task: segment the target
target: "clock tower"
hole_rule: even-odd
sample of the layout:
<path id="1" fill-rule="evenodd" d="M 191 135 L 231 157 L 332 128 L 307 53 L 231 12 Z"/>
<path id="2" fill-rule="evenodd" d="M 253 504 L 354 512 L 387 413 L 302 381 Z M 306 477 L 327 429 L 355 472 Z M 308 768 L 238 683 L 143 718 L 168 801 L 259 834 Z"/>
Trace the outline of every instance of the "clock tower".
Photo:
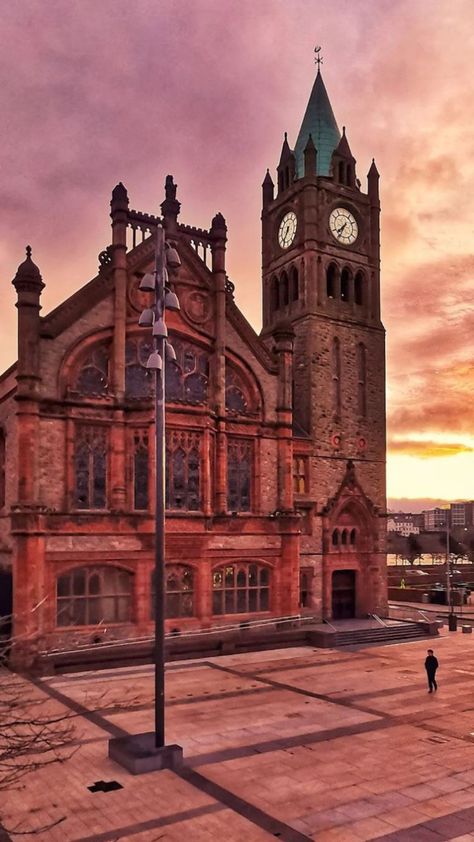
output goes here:
<path id="1" fill-rule="evenodd" d="M 379 175 L 373 160 L 368 173 L 366 193 L 362 188 L 344 127 L 340 133 L 319 68 L 294 149 L 290 148 L 286 133 L 277 170 L 276 190 L 268 170 L 263 185 L 262 236 L 263 296 L 263 337 L 271 345 L 275 328 L 290 323 L 294 331 L 293 400 L 294 505 L 302 515 L 301 553 L 302 603 L 325 618 L 341 618 L 383 612 L 386 602 L 385 514 L 386 510 L 385 471 L 386 434 L 385 413 L 385 334 L 380 315 L 380 230 Z"/>

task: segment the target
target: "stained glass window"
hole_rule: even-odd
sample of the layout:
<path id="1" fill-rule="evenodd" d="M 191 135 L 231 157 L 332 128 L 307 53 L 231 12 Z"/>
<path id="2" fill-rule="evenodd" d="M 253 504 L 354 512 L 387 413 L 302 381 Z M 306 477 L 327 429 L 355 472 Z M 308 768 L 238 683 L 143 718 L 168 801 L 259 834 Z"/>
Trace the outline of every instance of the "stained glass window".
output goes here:
<path id="1" fill-rule="evenodd" d="M 238 512 L 240 511 L 247 512 L 251 510 L 251 477 L 253 461 L 253 443 L 247 439 L 229 439 L 227 451 L 227 504 L 228 510 Z"/>
<path id="2" fill-rule="evenodd" d="M 269 569 L 261 565 L 255 564 L 234 564 L 220 567 L 213 571 L 213 615 L 262 612 L 270 610 L 270 595 L 271 573 Z"/>
<path id="3" fill-rule="evenodd" d="M 184 565 L 166 565 L 165 571 L 166 593 L 166 608 L 165 615 L 167 619 L 182 617 L 190 617 L 194 616 L 194 572 L 191 567 Z M 155 573 L 153 572 L 151 579 L 151 617 L 154 618 L 155 580 Z"/>
<path id="4" fill-rule="evenodd" d="M 295 456 L 293 459 L 293 489 L 295 493 L 300 494 L 308 493 L 308 457 L 302 456 Z"/>
<path id="5" fill-rule="evenodd" d="M 92 396 L 103 396 L 107 394 L 109 386 L 108 378 L 109 358 L 108 350 L 106 346 L 102 345 L 93 349 L 84 360 L 81 366 L 76 382 L 73 389 L 83 395 Z"/>
<path id="6" fill-rule="evenodd" d="M 209 361 L 208 354 L 203 350 L 195 346 L 170 336 L 170 340 L 175 351 L 176 361 L 166 361 L 165 380 L 166 400 L 175 402 L 192 403 L 205 403 L 207 399 L 209 372 Z M 146 363 L 153 348 L 151 339 L 141 338 L 128 338 L 126 344 L 126 397 L 134 399 L 147 399 L 153 395 L 154 382 L 152 372 L 146 369 Z"/>
<path id="7" fill-rule="evenodd" d="M 200 435 L 194 432 L 178 431 L 167 431 L 166 442 L 166 508 L 174 510 L 197 511 L 201 510 L 200 467 L 201 454 Z"/>
<path id="8" fill-rule="evenodd" d="M 134 470 L 134 510 L 147 510 L 149 505 L 149 458 L 148 435 L 146 431 L 135 431 L 134 436 L 133 466 Z"/>
<path id="9" fill-rule="evenodd" d="M 127 571 L 119 568 L 102 566 L 75 568 L 57 578 L 57 626 L 68 626 L 97 625 L 103 623 L 123 623 L 130 622 L 132 618 L 133 575 Z"/>
<path id="10" fill-rule="evenodd" d="M 239 414 L 246 414 L 249 410 L 249 403 L 246 388 L 241 377 L 233 368 L 226 364 L 225 385 L 225 398 L 227 411 Z"/>
<path id="11" fill-rule="evenodd" d="M 81 426 L 76 429 L 74 463 L 75 471 L 74 504 L 79 509 L 104 509 L 106 505 L 107 463 L 107 436 L 106 431 L 103 427 L 87 426 Z"/>

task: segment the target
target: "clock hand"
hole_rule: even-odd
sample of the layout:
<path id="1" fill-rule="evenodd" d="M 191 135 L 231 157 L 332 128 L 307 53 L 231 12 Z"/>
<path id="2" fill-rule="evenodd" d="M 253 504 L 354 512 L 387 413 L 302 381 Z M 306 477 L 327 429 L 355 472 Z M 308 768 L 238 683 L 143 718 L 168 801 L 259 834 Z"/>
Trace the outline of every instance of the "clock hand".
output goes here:
<path id="1" fill-rule="evenodd" d="M 341 234 L 345 227 L 346 227 L 347 223 L 348 222 L 344 222 L 344 223 L 341 228 L 337 229 L 336 228 L 336 233 L 339 234 Z"/>

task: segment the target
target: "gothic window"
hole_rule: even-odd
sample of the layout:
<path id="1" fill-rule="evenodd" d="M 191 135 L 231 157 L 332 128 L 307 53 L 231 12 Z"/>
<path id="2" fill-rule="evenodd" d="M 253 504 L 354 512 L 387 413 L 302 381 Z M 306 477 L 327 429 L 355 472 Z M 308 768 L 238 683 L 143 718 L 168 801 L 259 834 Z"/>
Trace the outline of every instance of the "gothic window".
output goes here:
<path id="1" fill-rule="evenodd" d="M 355 298 L 355 302 L 358 306 L 363 304 L 364 288 L 364 274 L 362 271 L 358 271 L 355 276 L 354 287 Z"/>
<path id="2" fill-rule="evenodd" d="M 344 184 L 345 180 L 344 179 L 344 162 L 340 161 L 338 165 L 338 180 L 340 184 Z"/>
<path id="3" fill-rule="evenodd" d="M 260 565 L 243 563 L 218 567 L 213 573 L 213 615 L 261 612 L 268 611 L 270 607 L 270 582 L 271 578 L 269 569 Z"/>
<path id="4" fill-rule="evenodd" d="M 337 337 L 333 339 L 332 348 L 332 370 L 333 392 L 333 406 L 334 412 L 338 415 L 340 415 L 341 409 L 341 354 L 340 341 Z"/>
<path id="5" fill-rule="evenodd" d="M 350 543 L 351 545 L 355 545 L 356 544 L 357 536 L 357 532 L 355 528 L 353 528 L 350 533 Z"/>
<path id="6" fill-rule="evenodd" d="M 226 411 L 241 414 L 246 414 L 249 410 L 249 402 L 247 396 L 245 387 L 242 379 L 236 371 L 226 363 L 225 386 L 225 395 Z"/>
<path id="7" fill-rule="evenodd" d="M 75 475 L 74 494 L 74 504 L 77 509 L 104 509 L 106 505 L 107 467 L 107 436 L 106 431 L 103 427 L 85 426 L 79 426 L 76 430 L 74 460 Z"/>
<path id="8" fill-rule="evenodd" d="M 346 267 L 344 267 L 341 273 L 341 299 L 344 301 L 350 301 L 350 270 Z"/>
<path id="9" fill-rule="evenodd" d="M 227 507 L 229 511 L 236 512 L 247 512 L 251 511 L 251 480 L 253 456 L 253 446 L 252 442 L 246 439 L 229 439 L 227 450 Z"/>
<path id="10" fill-rule="evenodd" d="M 336 264 L 330 263 L 327 268 L 326 275 L 326 287 L 327 297 L 334 299 L 336 295 L 336 290 L 337 268 Z"/>
<path id="11" fill-rule="evenodd" d="M 91 396 L 103 396 L 107 394 L 109 385 L 108 378 L 109 357 L 107 348 L 104 346 L 100 346 L 93 349 L 83 361 L 75 384 L 73 389 L 82 395 Z"/>
<path id="12" fill-rule="evenodd" d="M 166 597 L 165 612 L 165 617 L 168 619 L 194 616 L 195 611 L 194 602 L 194 571 L 190 566 L 176 564 L 178 565 L 166 565 L 165 570 Z M 154 618 L 155 604 L 155 572 L 153 571 L 151 579 L 151 617 Z"/>
<path id="13" fill-rule="evenodd" d="M 149 457 L 148 434 L 145 430 L 139 430 L 134 432 L 133 441 L 133 506 L 135 510 L 148 510 L 149 504 Z"/>
<path id="14" fill-rule="evenodd" d="M 299 283 L 298 270 L 294 267 L 293 267 L 290 274 L 290 300 L 293 302 L 298 300 L 299 296 Z"/>
<path id="15" fill-rule="evenodd" d="M 119 568 L 102 566 L 92 567 L 75 568 L 57 578 L 57 626 L 89 626 L 104 623 L 126 623 L 132 620 L 133 575 L 127 571 Z"/>
<path id="16" fill-rule="evenodd" d="M 352 166 L 351 164 L 347 164 L 346 169 L 346 185 L 348 186 L 352 186 L 353 182 L 353 173 Z"/>
<path id="17" fill-rule="evenodd" d="M 277 277 L 273 276 L 270 283 L 270 308 L 271 312 L 276 312 L 279 308 L 279 286 Z"/>
<path id="18" fill-rule="evenodd" d="M 339 531 L 338 529 L 334 529 L 332 535 L 332 545 L 336 547 L 339 545 Z"/>
<path id="19" fill-rule="evenodd" d="M 293 489 L 296 494 L 304 494 L 308 492 L 308 458 L 303 456 L 295 456 L 293 459 Z"/>
<path id="20" fill-rule="evenodd" d="M 341 544 L 343 545 L 347 545 L 348 541 L 347 542 L 348 535 L 348 531 L 345 529 L 343 529 L 341 535 Z"/>
<path id="21" fill-rule="evenodd" d="M 146 399 L 151 397 L 153 392 L 153 375 L 151 371 L 146 368 L 146 363 L 153 350 L 153 344 L 151 338 L 136 339 L 128 338 L 126 342 L 125 351 L 125 391 L 127 398 L 138 399 Z"/>
<path id="22" fill-rule="evenodd" d="M 5 506 L 6 498 L 6 437 L 4 432 L 0 427 L 0 510 Z"/>
<path id="23" fill-rule="evenodd" d="M 176 362 L 167 361 L 165 377 L 166 401 L 177 401 L 194 404 L 207 402 L 209 371 L 209 361 L 208 354 L 198 347 L 171 337 L 171 342 L 176 354 Z"/>
<path id="24" fill-rule="evenodd" d="M 366 417 L 367 413 L 367 383 L 366 358 L 367 358 L 365 346 L 360 342 L 357 347 L 357 360 L 358 382 L 358 412 L 361 417 Z"/>
<path id="25" fill-rule="evenodd" d="M 197 511 L 201 510 L 200 473 L 200 435 L 194 432 L 176 431 L 168 431 L 166 437 L 166 508 L 172 510 Z"/>
<path id="26" fill-rule="evenodd" d="M 284 270 L 280 278 L 280 307 L 284 307 L 288 305 L 289 301 L 289 287 L 288 276 Z"/>

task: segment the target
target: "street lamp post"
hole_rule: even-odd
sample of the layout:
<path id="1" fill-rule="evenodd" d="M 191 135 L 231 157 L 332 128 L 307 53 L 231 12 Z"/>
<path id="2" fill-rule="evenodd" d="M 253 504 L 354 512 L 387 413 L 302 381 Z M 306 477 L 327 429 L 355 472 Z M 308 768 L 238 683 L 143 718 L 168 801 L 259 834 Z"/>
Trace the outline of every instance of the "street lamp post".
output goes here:
<path id="1" fill-rule="evenodd" d="M 169 287 L 168 270 L 173 271 L 179 267 L 180 260 L 175 248 L 166 242 L 164 228 L 159 223 L 156 229 L 155 272 L 145 274 L 140 283 L 140 290 L 154 294 L 152 306 L 144 309 L 139 320 L 139 326 L 152 329 L 153 349 L 146 363 L 146 368 L 154 373 L 155 394 L 154 399 L 155 429 L 155 567 L 154 571 L 155 593 L 155 645 L 154 652 L 155 674 L 155 731 L 126 737 L 115 738 L 109 741 L 109 756 L 136 774 L 164 768 L 176 768 L 182 764 L 182 748 L 176 744 L 165 746 L 165 640 L 164 627 L 166 598 L 165 577 L 165 378 L 166 360 L 176 361 L 174 349 L 167 339 L 168 333 L 165 321 L 166 310 L 180 310 L 178 297 Z"/>
<path id="2" fill-rule="evenodd" d="M 450 631 L 457 631 L 457 618 L 454 612 L 452 597 L 451 575 L 450 562 L 450 527 L 449 522 L 447 519 L 446 528 L 446 597 L 448 608 L 448 627 Z"/>

